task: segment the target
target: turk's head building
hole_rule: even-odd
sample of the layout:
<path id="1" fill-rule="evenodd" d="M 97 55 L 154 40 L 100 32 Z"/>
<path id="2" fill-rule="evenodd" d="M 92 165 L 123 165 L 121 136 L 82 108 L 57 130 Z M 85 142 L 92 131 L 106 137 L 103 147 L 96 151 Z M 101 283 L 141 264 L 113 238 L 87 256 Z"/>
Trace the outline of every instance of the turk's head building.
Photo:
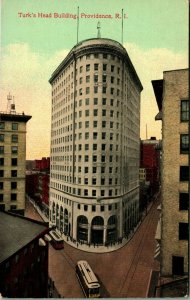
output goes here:
<path id="1" fill-rule="evenodd" d="M 111 246 L 127 238 L 136 226 L 139 220 L 139 195 L 140 117 L 140 94 L 143 88 L 125 48 L 119 43 L 111 39 L 95 38 L 80 42 L 73 48 L 53 73 L 49 81 L 52 86 L 51 148 L 50 195 L 50 225 L 55 225 L 64 238 L 75 242 L 82 248 L 81 244 Z"/>

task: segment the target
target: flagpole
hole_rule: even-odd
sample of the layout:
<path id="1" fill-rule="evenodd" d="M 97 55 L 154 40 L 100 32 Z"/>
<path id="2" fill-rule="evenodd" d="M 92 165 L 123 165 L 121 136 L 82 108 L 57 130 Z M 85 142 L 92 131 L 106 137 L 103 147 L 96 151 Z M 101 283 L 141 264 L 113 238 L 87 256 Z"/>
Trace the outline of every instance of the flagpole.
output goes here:
<path id="1" fill-rule="evenodd" d="M 123 46 L 123 8 L 122 11 L 122 34 L 121 43 Z"/>
<path id="2" fill-rule="evenodd" d="M 78 5 L 77 12 L 77 43 L 78 45 L 78 41 L 79 29 L 79 7 Z"/>

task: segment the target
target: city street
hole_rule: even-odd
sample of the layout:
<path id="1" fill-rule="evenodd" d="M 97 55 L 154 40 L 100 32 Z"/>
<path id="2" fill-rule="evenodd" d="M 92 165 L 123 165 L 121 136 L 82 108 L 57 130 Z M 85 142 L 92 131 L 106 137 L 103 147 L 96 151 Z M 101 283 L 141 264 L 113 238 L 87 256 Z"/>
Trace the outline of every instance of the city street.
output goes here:
<path id="1" fill-rule="evenodd" d="M 53 279 L 56 288 L 61 296 L 67 298 L 85 298 L 75 275 L 75 267 L 77 260 L 84 259 L 88 261 L 98 278 L 101 284 L 101 297 L 106 298 L 111 297 L 115 298 L 130 297 L 147 297 L 149 292 L 148 288 L 151 281 L 151 277 L 152 271 L 159 271 L 159 263 L 154 260 L 154 253 L 156 245 L 154 237 L 155 235 L 159 214 L 157 208 L 159 204 L 159 198 L 153 204 L 148 213 L 141 223 L 132 239 L 123 247 L 119 250 L 108 253 L 98 254 L 85 252 L 77 249 L 65 243 L 65 248 L 62 250 L 54 250 L 51 245 L 49 248 L 49 276 Z M 26 215 L 28 217 L 40 220 L 40 217 L 33 207 L 31 203 L 27 202 Z"/>

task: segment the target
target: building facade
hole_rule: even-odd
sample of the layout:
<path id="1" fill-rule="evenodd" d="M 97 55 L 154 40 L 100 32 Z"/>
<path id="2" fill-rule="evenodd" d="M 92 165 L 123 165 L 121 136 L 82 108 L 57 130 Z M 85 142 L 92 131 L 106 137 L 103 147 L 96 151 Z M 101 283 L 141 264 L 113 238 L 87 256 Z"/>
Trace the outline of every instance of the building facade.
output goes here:
<path id="1" fill-rule="evenodd" d="M 162 120 L 162 156 L 161 187 L 162 207 L 161 214 L 161 277 L 188 275 L 188 227 L 189 189 L 188 185 L 189 181 L 189 163 L 188 159 L 189 149 L 189 100 L 188 79 L 189 73 L 187 68 L 179 70 L 167 71 L 163 73 L 163 80 L 156 80 L 152 81 L 153 87 L 160 113 L 156 116 L 156 120 Z"/>
<path id="2" fill-rule="evenodd" d="M 25 204 L 25 180 L 26 158 L 26 123 L 30 120 L 31 116 L 26 115 L 22 114 L 18 114 L 14 111 L 9 113 L 5 112 L 0 112 L 0 210 L 13 211 L 19 213 L 24 214 Z"/>
<path id="3" fill-rule="evenodd" d="M 50 193 L 50 224 L 56 225 L 59 231 L 72 240 L 88 244 L 105 245 L 112 244 L 125 237 L 132 231 L 139 221 L 139 148 L 140 126 L 140 94 L 142 90 L 142 86 L 125 48 L 117 42 L 109 39 L 96 38 L 83 41 L 76 45 L 54 72 L 49 80 L 52 86 L 51 150 Z"/>
<path id="4" fill-rule="evenodd" d="M 157 190 L 158 192 L 160 178 L 159 178 L 160 158 L 160 153 L 158 150 L 158 145 L 161 143 L 154 137 L 149 138 L 151 139 L 141 140 L 141 146 L 140 144 L 141 149 L 140 164 L 140 180 L 142 177 L 142 180 L 144 175 L 145 179 L 145 183 L 146 181 L 149 186 L 150 194 L 151 197 Z"/>
<path id="5" fill-rule="evenodd" d="M 44 223 L 6 212 L 0 212 L 0 279 L 1 277 L 0 286 L 0 293 L 5 298 L 44 298 L 48 297 L 48 243 L 47 239 L 49 230 L 48 225 Z"/>

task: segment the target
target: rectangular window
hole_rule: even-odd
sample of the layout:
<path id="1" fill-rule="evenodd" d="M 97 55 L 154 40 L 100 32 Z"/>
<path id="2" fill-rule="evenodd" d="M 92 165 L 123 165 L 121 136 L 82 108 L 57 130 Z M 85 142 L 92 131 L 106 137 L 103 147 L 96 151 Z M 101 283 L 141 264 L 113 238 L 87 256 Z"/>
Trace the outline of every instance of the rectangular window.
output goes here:
<path id="1" fill-rule="evenodd" d="M 17 199 L 17 194 L 15 193 L 11 193 L 11 201 L 16 201 Z"/>
<path id="2" fill-rule="evenodd" d="M 92 205 L 92 212 L 95 212 L 96 210 L 96 206 L 94 205 Z M 96 191 L 93 190 L 92 192 L 93 195 L 93 191 L 94 192 L 96 192 L 97 191 L 95 190 Z M 96 194 L 96 193 L 95 193 L 95 195 L 92 196 L 96 196 Z"/>
<path id="3" fill-rule="evenodd" d="M 11 148 L 12 154 L 17 154 L 18 152 L 18 147 L 16 146 L 12 146 Z"/>
<path id="4" fill-rule="evenodd" d="M 88 184 L 88 178 L 84 178 L 84 184 Z"/>
<path id="5" fill-rule="evenodd" d="M 111 94 L 114 94 L 114 88 L 111 88 L 110 91 Z"/>
<path id="6" fill-rule="evenodd" d="M 0 177 L 4 177 L 4 170 L 0 170 Z"/>
<path id="7" fill-rule="evenodd" d="M 189 121 L 189 100 L 182 100 L 181 103 L 181 121 L 184 122 Z"/>
<path id="8" fill-rule="evenodd" d="M 102 128 L 105 128 L 106 126 L 106 121 L 102 121 Z"/>
<path id="9" fill-rule="evenodd" d="M 101 196 L 104 196 L 105 195 L 105 191 L 103 190 L 101 190 Z"/>
<path id="10" fill-rule="evenodd" d="M 85 110 L 85 115 L 86 117 L 89 116 L 89 110 Z"/>
<path id="11" fill-rule="evenodd" d="M 187 134 L 181 134 L 180 137 L 180 153 L 183 154 L 188 154 L 189 150 L 189 135 Z"/>
<path id="12" fill-rule="evenodd" d="M 105 162 L 105 155 L 102 155 L 101 158 L 101 162 Z"/>
<path id="13" fill-rule="evenodd" d="M 105 178 L 101 178 L 101 185 L 105 185 Z"/>
<path id="14" fill-rule="evenodd" d="M 106 98 L 103 98 L 102 101 L 102 105 L 106 105 Z"/>
<path id="15" fill-rule="evenodd" d="M 93 114 L 94 116 L 98 116 L 98 109 L 94 109 Z"/>
<path id="16" fill-rule="evenodd" d="M 0 201 L 2 202 L 4 199 L 4 194 L 0 194 Z"/>
<path id="17" fill-rule="evenodd" d="M 112 196 L 112 190 L 109 190 L 109 196 Z"/>
<path id="18" fill-rule="evenodd" d="M 92 178 L 92 184 L 95 185 L 96 185 L 96 178 Z"/>
<path id="19" fill-rule="evenodd" d="M 17 143 L 18 141 L 18 135 L 12 135 L 12 142 L 15 143 L 13 142 Z"/>
<path id="20" fill-rule="evenodd" d="M 102 144 L 102 151 L 105 151 L 106 148 L 106 144 Z"/>
<path id="21" fill-rule="evenodd" d="M 106 83 L 107 77 L 106 75 L 102 75 L 102 82 L 105 83 Z"/>
<path id="22" fill-rule="evenodd" d="M 101 210 L 103 213 L 104 209 L 104 206 L 101 206 Z"/>
<path id="23" fill-rule="evenodd" d="M 98 98 L 94 98 L 94 105 L 97 105 L 98 103 Z"/>
<path id="24" fill-rule="evenodd" d="M 89 150 L 89 144 L 85 144 L 85 150 Z"/>
<path id="25" fill-rule="evenodd" d="M 90 71 L 90 64 L 87 64 L 86 67 L 86 71 Z"/>
<path id="26" fill-rule="evenodd" d="M 188 210 L 189 208 L 189 193 L 180 193 L 179 196 L 179 210 Z"/>
<path id="27" fill-rule="evenodd" d="M 180 166 L 180 181 L 188 181 L 189 179 L 189 166 Z"/>
<path id="28" fill-rule="evenodd" d="M 188 230 L 188 223 L 179 223 L 179 240 L 188 240 L 189 233 Z"/>
<path id="29" fill-rule="evenodd" d="M 111 65 L 111 72 L 115 71 L 114 70 L 114 65 Z"/>
<path id="30" fill-rule="evenodd" d="M 103 64 L 103 71 L 106 71 L 107 69 L 107 64 Z"/>
<path id="31" fill-rule="evenodd" d="M 97 83 L 98 81 L 98 75 L 96 73 L 94 76 L 94 82 Z"/>
<path id="32" fill-rule="evenodd" d="M 89 139 L 89 132 L 85 132 L 85 139 Z"/>
<path id="33" fill-rule="evenodd" d="M 0 134 L 0 142 L 4 142 L 4 134 Z"/>
<path id="34" fill-rule="evenodd" d="M 17 189 L 17 182 L 11 182 L 11 189 Z"/>
<path id="35" fill-rule="evenodd" d="M 86 94 L 89 94 L 90 92 L 90 87 L 86 87 Z"/>
<path id="36" fill-rule="evenodd" d="M 90 75 L 86 76 L 86 83 L 90 82 L 90 76 L 88 76 Z"/>
<path id="37" fill-rule="evenodd" d="M 97 172 L 97 168 L 95 167 L 92 168 L 94 174 L 95 173 Z"/>
<path id="38" fill-rule="evenodd" d="M 97 162 L 97 156 L 95 155 L 93 155 L 93 162 Z"/>
<path id="39" fill-rule="evenodd" d="M 93 144 L 93 150 L 97 150 L 97 144 Z"/>
<path id="40" fill-rule="evenodd" d="M 98 133 L 97 132 L 93 132 L 93 139 L 97 139 Z"/>
<path id="41" fill-rule="evenodd" d="M 11 170 L 11 177 L 17 177 L 17 170 Z"/>
<path id="42" fill-rule="evenodd" d="M 102 93 L 106 93 L 107 88 L 105 87 L 107 86 L 103 86 L 102 89 Z"/>
<path id="43" fill-rule="evenodd" d="M 0 146 L 0 154 L 4 154 L 4 146 Z"/>
<path id="44" fill-rule="evenodd" d="M 4 122 L 0 122 L 0 130 L 4 130 L 5 128 L 5 123 Z"/>
<path id="45" fill-rule="evenodd" d="M 106 110 L 104 108 L 102 111 L 102 116 L 106 116 Z"/>
<path id="46" fill-rule="evenodd" d="M 0 158 L 0 166 L 4 166 L 4 158 Z"/>
<path id="47" fill-rule="evenodd" d="M 97 128 L 98 121 L 94 120 L 96 121 L 93 121 L 93 127 L 96 128 Z"/>
<path id="48" fill-rule="evenodd" d="M 111 83 L 114 83 L 114 78 L 115 77 L 111 76 Z"/>
<path id="49" fill-rule="evenodd" d="M 106 132 L 102 132 L 102 139 L 106 139 Z"/>
<path id="50" fill-rule="evenodd" d="M 97 71 L 98 69 L 98 64 L 94 64 L 94 70 Z"/>
<path id="51" fill-rule="evenodd" d="M 89 160 L 89 156 L 87 155 L 85 155 L 85 162 L 88 162 Z"/>
<path id="52" fill-rule="evenodd" d="M 101 173 L 105 173 L 105 167 L 101 167 Z"/>
<path id="53" fill-rule="evenodd" d="M 79 83 L 82 84 L 82 82 L 83 78 L 81 76 L 79 79 Z"/>
<path id="54" fill-rule="evenodd" d="M 11 161 L 12 166 L 17 166 L 17 158 L 12 158 Z"/>
<path id="55" fill-rule="evenodd" d="M 82 73 L 83 69 L 82 65 L 81 67 L 80 65 L 80 73 Z"/>
<path id="56" fill-rule="evenodd" d="M 98 86 L 94 86 L 94 93 L 98 93 Z"/>
<path id="57" fill-rule="evenodd" d="M 85 128 L 89 128 L 89 121 L 85 121 Z"/>
<path id="58" fill-rule="evenodd" d="M 90 100 L 91 99 L 87 98 L 85 100 L 85 105 L 89 105 Z"/>
<path id="59" fill-rule="evenodd" d="M 12 123 L 12 130 L 18 130 L 18 123 Z"/>
<path id="60" fill-rule="evenodd" d="M 0 190 L 3 190 L 4 186 L 4 183 L 2 182 L 0 182 Z"/>

